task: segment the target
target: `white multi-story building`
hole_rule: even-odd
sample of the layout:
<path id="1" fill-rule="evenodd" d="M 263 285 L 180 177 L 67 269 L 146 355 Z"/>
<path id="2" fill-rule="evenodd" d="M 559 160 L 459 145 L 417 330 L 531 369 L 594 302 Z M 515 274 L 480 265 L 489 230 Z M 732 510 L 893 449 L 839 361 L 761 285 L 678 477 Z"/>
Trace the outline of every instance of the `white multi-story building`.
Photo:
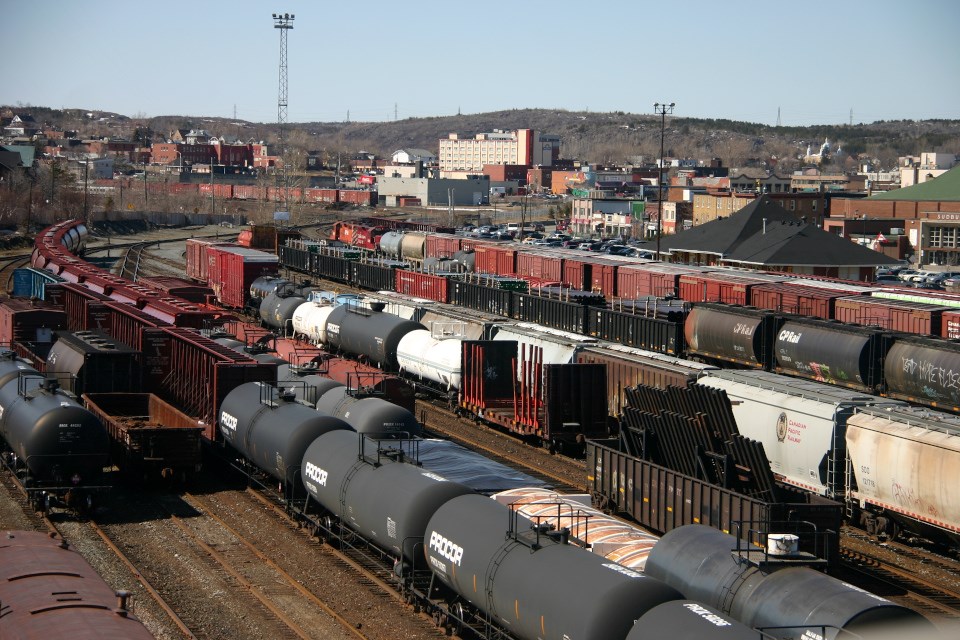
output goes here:
<path id="1" fill-rule="evenodd" d="M 480 172 L 485 165 L 551 166 L 559 156 L 560 141 L 559 136 L 536 133 L 531 129 L 520 129 L 513 131 L 493 130 L 493 132 L 477 134 L 474 138 L 460 138 L 458 134 L 452 132 L 447 138 L 439 140 L 439 168 L 441 172 Z"/>
<path id="2" fill-rule="evenodd" d="M 903 188 L 922 183 L 941 175 L 956 165 L 957 161 L 957 155 L 950 153 L 923 152 L 918 160 L 915 156 L 907 156 L 899 158 L 900 170 L 900 187 Z"/>

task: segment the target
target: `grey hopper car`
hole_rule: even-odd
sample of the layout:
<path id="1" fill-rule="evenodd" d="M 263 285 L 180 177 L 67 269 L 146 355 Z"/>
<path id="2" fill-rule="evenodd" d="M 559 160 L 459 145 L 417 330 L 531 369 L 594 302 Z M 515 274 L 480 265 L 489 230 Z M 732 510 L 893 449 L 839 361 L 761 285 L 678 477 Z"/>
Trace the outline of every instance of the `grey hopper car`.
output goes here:
<path id="1" fill-rule="evenodd" d="M 637 622 L 625 640 L 761 640 L 761 634 L 713 608 L 687 600 L 675 600 L 658 605 L 645 614 Z"/>
<path id="2" fill-rule="evenodd" d="M 772 344 L 772 333 L 775 329 L 776 319 L 773 313 L 766 313 L 750 308 L 743 308 L 706 304 L 695 306 L 690 312 L 684 324 L 684 332 L 688 353 L 736 363 L 752 367 L 768 367 L 772 364 L 773 354 L 769 350 L 768 345 Z"/>
<path id="3" fill-rule="evenodd" d="M 76 402 L 74 398 L 45 381 L 42 375 L 30 368 L 22 369 L 23 363 L 8 359 L 0 361 L 0 381 L 4 381 L 0 391 L 0 433 L 11 449 L 27 467 L 34 479 L 43 483 L 52 483 L 64 486 L 87 483 L 99 476 L 108 461 L 109 441 L 105 427 L 93 414 Z"/>
<path id="4" fill-rule="evenodd" d="M 333 347 L 357 356 L 363 356 L 376 366 L 383 368 L 395 369 L 397 365 L 397 348 L 401 339 L 412 330 L 425 328 L 422 324 L 374 309 L 367 309 L 344 305 L 334 309 L 328 317 L 326 331 L 329 344 Z"/>
<path id="5" fill-rule="evenodd" d="M 888 396 L 954 411 L 960 411 L 960 385 L 956 372 L 960 370 L 960 345 L 945 341 L 937 341 L 920 338 L 902 338 L 897 340 L 887 354 L 884 364 L 884 372 Z"/>
<path id="6" fill-rule="evenodd" d="M 536 535 L 531 529 L 532 523 L 521 516 L 513 516 L 516 527 L 509 534 L 510 508 L 480 495 L 465 495 L 453 499 L 441 506 L 430 520 L 425 533 L 427 561 L 438 578 L 516 637 L 528 640 L 574 638 L 581 640 L 607 640 L 626 637 L 636 619 L 659 604 L 682 597 L 676 590 L 659 581 L 590 553 L 577 546 L 554 541 L 542 533 Z"/>
<path id="7" fill-rule="evenodd" d="M 339 386 L 324 393 L 316 403 L 316 410 L 322 414 L 340 418 L 358 432 L 373 438 L 412 438 L 420 435 L 421 428 L 414 415 L 408 410 L 381 398 L 352 396 L 346 386 Z"/>
<path id="8" fill-rule="evenodd" d="M 324 433 L 339 429 L 350 429 L 349 425 L 339 419 L 318 414 L 314 408 L 279 394 L 275 387 L 258 382 L 239 385 L 226 396 L 220 407 L 219 428 L 226 441 L 256 466 L 291 487 L 299 482 L 299 472 L 304 453 L 311 442 Z"/>
<path id="9" fill-rule="evenodd" d="M 688 598 L 715 607 L 746 625 L 758 629 L 778 627 L 777 637 L 794 638 L 818 637 L 825 632 L 828 640 L 843 636 L 840 630 L 863 634 L 894 624 L 918 625 L 916 629 L 930 629 L 929 623 L 918 613 L 809 568 L 791 567 L 778 570 L 762 569 L 752 562 L 745 561 L 745 544 L 738 545 L 734 537 L 702 525 L 689 525 L 672 530 L 664 535 L 651 552 L 645 570 L 647 574 L 661 580 L 680 591 Z"/>
<path id="10" fill-rule="evenodd" d="M 346 525 L 362 533 L 383 549 L 396 553 L 402 557 L 406 568 L 423 562 L 423 536 L 429 519 L 439 506 L 456 496 L 472 493 L 471 489 L 458 483 L 449 481 L 425 469 L 378 455 L 377 443 L 351 432 L 339 431 L 325 434 L 311 444 L 303 458 L 303 483 L 309 494 L 326 509 L 341 518 Z"/>
<path id="11" fill-rule="evenodd" d="M 849 327 L 840 323 L 804 320 L 800 321 L 788 321 L 781 326 L 777 334 L 774 346 L 776 358 L 775 370 L 779 373 L 794 375 L 832 384 L 856 389 L 870 393 L 877 391 L 881 383 L 882 357 L 886 352 L 886 333 L 861 327 Z"/>
<path id="12" fill-rule="evenodd" d="M 292 328 L 292 319 L 297 308 L 307 300 L 304 296 L 293 294 L 285 295 L 281 292 L 272 292 L 266 296 L 260 304 L 259 309 L 260 318 L 267 325 L 276 329 L 283 330 L 287 328 Z"/>

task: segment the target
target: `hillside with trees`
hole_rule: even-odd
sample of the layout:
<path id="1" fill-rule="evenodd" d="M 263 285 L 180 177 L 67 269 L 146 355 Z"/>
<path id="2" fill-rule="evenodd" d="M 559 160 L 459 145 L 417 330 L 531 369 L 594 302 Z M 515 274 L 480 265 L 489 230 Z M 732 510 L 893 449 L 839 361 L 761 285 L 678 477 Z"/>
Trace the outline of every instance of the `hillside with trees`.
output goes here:
<path id="1" fill-rule="evenodd" d="M 490 113 L 406 119 L 386 122 L 288 123 L 285 135 L 290 151 L 298 156 L 310 152 L 319 152 L 325 163 L 335 164 L 338 155 L 344 160 L 362 150 L 385 157 L 400 148 L 422 148 L 436 151 L 439 139 L 454 131 L 462 136 L 499 129 L 529 128 L 562 137 L 562 156 L 602 164 L 635 164 L 654 161 L 660 150 L 660 119 L 654 114 L 576 112 L 550 109 L 517 109 Z M 844 152 L 833 157 L 838 170 L 855 170 L 860 162 L 873 161 L 883 169 L 895 168 L 898 155 L 915 155 L 927 151 L 960 154 L 960 120 L 886 121 L 848 125 L 821 125 L 806 127 L 777 127 L 739 121 L 689 118 L 678 115 L 666 119 L 665 152 L 667 156 L 704 160 L 721 157 L 726 167 L 765 167 L 786 174 L 799 167 L 808 144 L 816 148 L 826 139 Z M 78 109 L 60 110 L 23 105 L 3 108 L 4 112 L 27 112 L 39 122 L 78 132 L 81 137 L 119 137 L 140 142 L 162 141 L 175 129 L 204 129 L 215 135 L 234 136 L 244 141 L 276 141 L 276 125 L 198 116 L 162 116 L 147 118 L 141 114 L 127 115 Z"/>

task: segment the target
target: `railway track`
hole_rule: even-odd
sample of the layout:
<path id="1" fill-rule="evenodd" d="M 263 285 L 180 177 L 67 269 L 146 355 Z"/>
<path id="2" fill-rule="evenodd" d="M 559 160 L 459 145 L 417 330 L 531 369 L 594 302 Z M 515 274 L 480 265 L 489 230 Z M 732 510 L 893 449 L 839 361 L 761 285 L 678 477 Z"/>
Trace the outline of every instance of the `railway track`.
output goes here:
<path id="1" fill-rule="evenodd" d="M 915 609 L 936 622 L 947 621 L 960 622 L 960 583 L 957 583 L 958 573 L 956 563 L 945 561 L 932 554 L 898 545 L 894 548 L 887 546 L 879 546 L 866 535 L 858 532 L 846 531 L 841 540 L 841 556 L 844 569 L 863 575 L 879 584 L 874 590 L 882 595 Z"/>

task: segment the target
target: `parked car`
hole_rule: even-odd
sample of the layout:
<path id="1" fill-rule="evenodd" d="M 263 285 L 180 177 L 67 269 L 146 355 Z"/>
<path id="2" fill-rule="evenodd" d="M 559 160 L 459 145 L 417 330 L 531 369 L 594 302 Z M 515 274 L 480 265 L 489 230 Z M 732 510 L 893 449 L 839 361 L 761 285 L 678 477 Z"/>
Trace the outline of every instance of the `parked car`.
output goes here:
<path id="1" fill-rule="evenodd" d="M 936 275 L 937 272 L 928 271 L 924 270 L 921 270 L 912 275 L 911 275 L 907 281 L 915 283 L 921 282 L 925 282 L 929 277 Z"/>
<path id="2" fill-rule="evenodd" d="M 878 274 L 875 278 L 875 284 L 887 284 L 900 285 L 904 283 L 896 275 L 888 274 Z"/>
<path id="3" fill-rule="evenodd" d="M 901 281 L 906 282 L 910 282 L 913 276 L 920 272 L 916 270 L 912 269 L 905 269 L 898 272 L 897 276 Z"/>
<path id="4" fill-rule="evenodd" d="M 960 273 L 956 272 L 938 272 L 926 278 L 925 282 L 941 285 L 948 279 L 960 276 Z"/>

